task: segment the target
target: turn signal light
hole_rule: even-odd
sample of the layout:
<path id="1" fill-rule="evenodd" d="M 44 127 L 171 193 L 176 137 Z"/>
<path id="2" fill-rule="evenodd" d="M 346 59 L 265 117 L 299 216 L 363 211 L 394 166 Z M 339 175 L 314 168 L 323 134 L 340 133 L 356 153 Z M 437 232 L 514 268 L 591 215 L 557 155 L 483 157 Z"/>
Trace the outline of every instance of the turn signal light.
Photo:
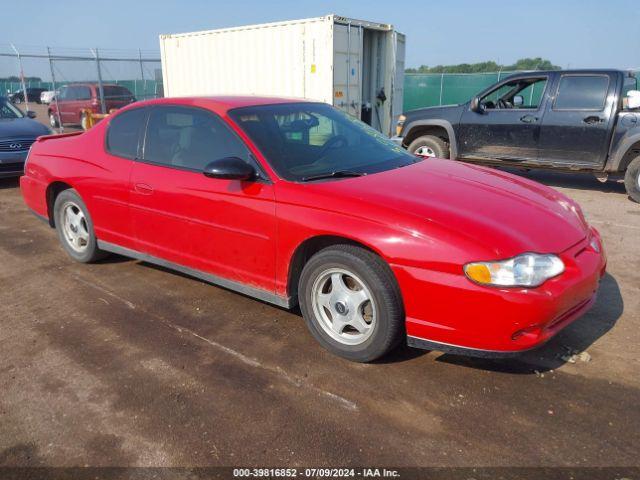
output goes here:
<path id="1" fill-rule="evenodd" d="M 468 265 L 465 271 L 466 275 L 472 280 L 478 283 L 483 284 L 487 284 L 491 283 L 491 273 L 487 265 L 477 263 Z"/>

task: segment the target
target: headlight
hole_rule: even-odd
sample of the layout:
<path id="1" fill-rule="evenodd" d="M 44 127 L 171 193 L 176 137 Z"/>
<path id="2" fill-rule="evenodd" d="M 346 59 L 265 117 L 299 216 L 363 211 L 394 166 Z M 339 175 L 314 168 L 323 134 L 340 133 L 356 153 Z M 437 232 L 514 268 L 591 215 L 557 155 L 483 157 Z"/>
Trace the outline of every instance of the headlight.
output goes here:
<path id="1" fill-rule="evenodd" d="M 464 265 L 464 272 L 469 279 L 477 283 L 485 285 L 513 287 L 517 286 L 528 287 L 537 287 L 547 280 L 560 274 L 564 271 L 565 267 L 561 259 L 555 255 L 545 254 L 526 253 L 507 260 L 491 262 L 475 262 Z"/>

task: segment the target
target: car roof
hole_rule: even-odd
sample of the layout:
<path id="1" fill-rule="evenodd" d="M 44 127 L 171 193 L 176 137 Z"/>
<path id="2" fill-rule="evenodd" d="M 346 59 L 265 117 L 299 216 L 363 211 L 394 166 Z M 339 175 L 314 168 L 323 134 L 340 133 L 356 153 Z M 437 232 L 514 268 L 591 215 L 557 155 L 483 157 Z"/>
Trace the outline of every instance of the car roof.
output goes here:
<path id="1" fill-rule="evenodd" d="M 293 103 L 314 103 L 309 99 L 296 98 L 258 96 L 252 96 L 248 95 L 242 96 L 229 95 L 227 96 L 178 97 L 161 98 L 142 101 L 131 104 L 131 108 L 156 105 L 178 105 L 193 106 L 210 109 L 218 113 L 223 114 L 232 109 L 244 107 Z"/>

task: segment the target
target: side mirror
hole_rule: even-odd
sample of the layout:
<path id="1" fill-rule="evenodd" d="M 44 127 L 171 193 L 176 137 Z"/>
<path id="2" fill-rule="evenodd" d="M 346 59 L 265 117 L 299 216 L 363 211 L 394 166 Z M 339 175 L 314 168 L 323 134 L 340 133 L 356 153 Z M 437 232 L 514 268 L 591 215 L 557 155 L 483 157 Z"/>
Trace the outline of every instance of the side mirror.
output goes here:
<path id="1" fill-rule="evenodd" d="M 252 166 L 245 161 L 237 157 L 226 157 L 221 159 L 215 160 L 207 164 L 203 170 L 203 174 L 208 177 L 213 178 L 232 180 L 251 180 L 256 178 L 256 171 L 253 166 Z"/>
<path id="2" fill-rule="evenodd" d="M 35 111 L 28 110 L 26 113 L 26 115 L 27 117 L 32 119 L 36 118 L 37 115 Z"/>
<path id="3" fill-rule="evenodd" d="M 482 105 L 478 96 L 474 96 L 471 101 L 470 106 L 471 111 L 473 111 L 477 113 L 482 113 L 484 112 L 484 108 Z"/>
<path id="4" fill-rule="evenodd" d="M 512 102 L 514 107 L 520 107 L 524 105 L 524 97 L 521 95 L 515 95 Z"/>

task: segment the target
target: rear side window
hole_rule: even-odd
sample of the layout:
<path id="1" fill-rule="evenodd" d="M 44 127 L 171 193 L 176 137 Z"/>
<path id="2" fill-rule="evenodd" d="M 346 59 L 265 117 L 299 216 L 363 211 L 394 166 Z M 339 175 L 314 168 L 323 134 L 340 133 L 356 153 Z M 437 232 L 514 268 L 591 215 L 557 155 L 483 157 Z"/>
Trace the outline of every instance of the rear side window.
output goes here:
<path id="1" fill-rule="evenodd" d="M 105 99 L 122 100 L 130 100 L 133 96 L 131 92 L 127 88 L 119 86 L 104 86 L 103 88 Z M 99 88 L 96 88 L 96 93 L 99 97 Z"/>
<path id="2" fill-rule="evenodd" d="M 107 151 L 112 154 L 118 156 L 131 159 L 137 158 L 138 154 L 138 145 L 140 134 L 144 125 L 147 110 L 142 108 L 124 112 L 116 116 L 112 119 L 108 128 L 106 144 Z"/>
<path id="3" fill-rule="evenodd" d="M 144 159 L 151 162 L 179 168 L 202 171 L 209 162 L 227 157 L 234 156 L 251 163 L 249 151 L 242 141 L 227 127 L 223 120 L 213 114 L 201 109 L 184 107 L 156 107 L 151 112 L 145 138 Z"/>
<path id="4" fill-rule="evenodd" d="M 607 94 L 609 82 L 609 77 L 601 75 L 597 76 L 582 76 L 564 76 L 561 78 L 557 96 L 555 103 L 554 108 L 558 110 L 603 110 Z"/>

